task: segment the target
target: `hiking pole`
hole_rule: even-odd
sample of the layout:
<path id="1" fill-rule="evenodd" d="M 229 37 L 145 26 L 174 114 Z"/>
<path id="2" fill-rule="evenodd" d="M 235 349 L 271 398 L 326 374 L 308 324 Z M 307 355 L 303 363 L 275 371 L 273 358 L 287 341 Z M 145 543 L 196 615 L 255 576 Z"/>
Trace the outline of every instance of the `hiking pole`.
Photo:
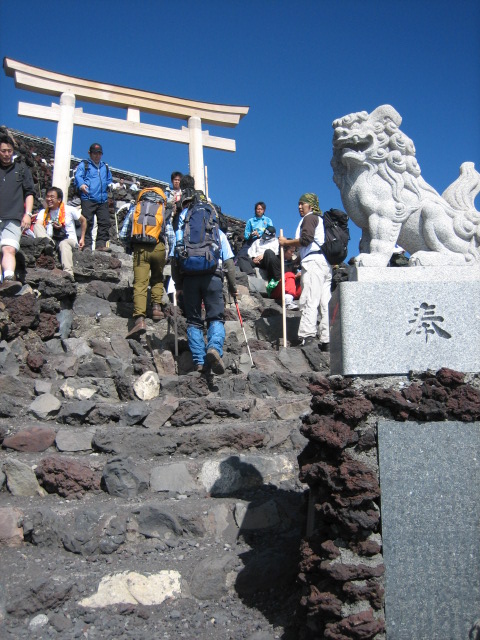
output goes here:
<path id="1" fill-rule="evenodd" d="M 282 320 L 283 342 L 283 347 L 286 348 L 287 346 L 286 318 L 285 292 L 285 277 L 284 254 L 284 249 L 282 245 L 280 247 L 281 273 L 281 283 L 282 299 L 281 297 L 282 305 Z M 280 237 L 283 237 L 283 229 L 280 229 Z"/>
<path id="2" fill-rule="evenodd" d="M 235 295 L 233 296 L 240 324 L 242 328 L 248 352 L 251 362 L 253 368 L 255 366 L 254 363 L 251 352 L 249 347 L 246 333 L 243 322 L 238 303 L 237 298 Z"/>
<path id="3" fill-rule="evenodd" d="M 178 358 L 178 330 L 177 307 L 177 303 L 176 290 L 175 288 L 173 292 L 174 314 L 174 337 L 175 353 L 175 357 Z"/>
<path id="4" fill-rule="evenodd" d="M 172 275 L 168 282 L 167 291 L 167 295 L 173 294 L 173 298 L 174 312 L 173 316 L 174 318 L 174 335 L 175 341 L 174 339 L 175 348 L 174 353 L 175 357 L 178 357 L 178 330 L 177 307 L 177 301 L 175 284 Z"/>

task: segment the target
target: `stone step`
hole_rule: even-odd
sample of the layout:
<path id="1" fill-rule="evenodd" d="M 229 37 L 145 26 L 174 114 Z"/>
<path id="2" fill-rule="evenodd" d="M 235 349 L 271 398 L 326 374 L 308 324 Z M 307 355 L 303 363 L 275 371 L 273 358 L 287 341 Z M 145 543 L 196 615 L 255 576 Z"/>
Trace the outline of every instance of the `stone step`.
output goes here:
<path id="1" fill-rule="evenodd" d="M 127 621 L 136 638 L 159 637 L 190 637 L 194 634 L 207 638 L 256 638 L 261 628 L 265 638 L 280 637 L 284 628 L 289 626 L 298 596 L 294 587 L 303 507 L 301 494 L 296 494 L 280 500 L 273 494 L 253 505 L 241 499 L 146 501 L 117 501 L 115 508 L 98 500 L 76 514 L 67 502 L 43 506 L 23 519 L 31 549 L 27 555 L 25 544 L 8 548 L 8 554 L 0 552 L 3 567 L 9 570 L 9 584 L 3 599 L 6 614 L 5 637 L 26 638 L 32 636 L 27 624 L 48 612 L 47 622 L 64 637 L 77 637 L 77 630 L 88 628 L 91 637 L 121 638 Z"/>
<path id="2" fill-rule="evenodd" d="M 0 464 L 7 487 L 13 495 L 39 496 L 49 492 L 68 498 L 82 498 L 87 492 L 102 489 L 113 495 L 132 496 L 146 491 L 169 493 L 203 494 L 234 491 L 237 483 L 243 489 L 244 475 L 247 486 L 260 486 L 264 485 L 298 487 L 296 458 L 307 442 L 299 432 L 297 420 L 288 420 L 277 426 L 274 422 L 264 421 L 220 424 L 173 428 L 167 427 L 159 431 L 136 426 L 105 428 L 60 426 L 57 432 L 51 425 L 26 428 L 5 437 L 0 455 Z"/>
<path id="3" fill-rule="evenodd" d="M 175 311 L 169 303 L 166 318 L 155 324 L 147 317 L 147 332 L 138 340 L 127 340 L 132 311 L 132 258 L 117 250 L 110 254 L 74 254 L 75 283 L 67 282 L 59 269 L 39 269 L 35 246 L 26 260 L 29 291 L 18 299 L 1 301 L 0 328 L 6 339 L 0 343 L 0 517 L 0 562 L 9 584 L 0 584 L 0 628 L 7 638 L 30 638 L 36 625 L 45 625 L 45 637 L 152 638 L 284 638 L 300 599 L 297 582 L 300 541 L 306 516 L 305 487 L 299 482 L 297 458 L 307 444 L 299 429 L 302 416 L 310 412 L 311 390 L 328 373 L 329 359 L 316 345 L 300 348 L 282 348 L 282 319 L 278 303 L 249 290 L 249 278 L 239 278 L 239 303 L 253 366 L 234 304 L 226 300 L 225 376 L 197 374 L 187 345 L 185 318 L 177 313 L 178 357 L 174 357 Z M 300 313 L 287 312 L 287 338 L 296 336 Z"/>
<path id="4" fill-rule="evenodd" d="M 286 456 L 260 460 L 254 456 L 232 456 L 207 463 L 200 469 L 197 483 L 189 472 L 188 465 L 179 463 L 157 468 L 162 472 L 153 478 L 154 490 L 149 492 L 145 485 L 139 492 L 130 482 L 130 492 L 120 479 L 117 483 L 113 474 L 119 470 L 118 458 L 111 465 L 112 474 L 103 477 L 110 490 L 120 490 L 112 494 L 95 489 L 80 496 L 71 492 L 68 497 L 48 493 L 36 501 L 25 495 L 11 495 L 0 507 L 0 529 L 4 534 L 8 520 L 14 517 L 17 524 L 16 534 L 11 540 L 12 546 L 25 540 L 39 546 L 64 545 L 64 536 L 83 538 L 100 538 L 113 534 L 112 519 L 121 523 L 121 539 L 117 545 L 133 543 L 143 538 L 168 539 L 172 536 L 202 538 L 210 535 L 232 543 L 242 532 L 285 531 L 297 525 L 298 510 L 303 503 L 303 487 L 290 482 L 292 463 Z M 95 549 L 85 550 L 66 548 L 75 553 L 90 555 Z M 57 486 L 66 493 L 71 490 L 59 480 Z M 168 482 L 168 472 L 173 476 L 172 483 Z M 264 476 L 259 473 L 258 468 L 262 469 Z"/>

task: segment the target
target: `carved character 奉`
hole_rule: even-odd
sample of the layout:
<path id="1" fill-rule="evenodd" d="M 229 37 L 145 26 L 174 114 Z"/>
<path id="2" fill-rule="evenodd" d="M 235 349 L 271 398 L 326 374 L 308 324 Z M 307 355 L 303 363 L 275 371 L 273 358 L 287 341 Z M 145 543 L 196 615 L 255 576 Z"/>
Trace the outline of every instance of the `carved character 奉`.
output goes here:
<path id="1" fill-rule="evenodd" d="M 340 190 L 343 204 L 349 216 L 362 230 L 360 253 L 355 259 L 357 266 L 387 266 L 396 242 L 411 254 L 410 264 L 427 266 L 454 265 L 480 265 L 480 213 L 475 209 L 474 200 L 480 189 L 480 175 L 470 161 L 461 165 L 459 178 L 440 196 L 422 177 L 415 155 L 414 143 L 398 129 L 403 119 L 391 105 L 382 105 L 369 114 L 365 111 L 351 114 L 334 121 L 333 156 L 331 163 L 334 173 L 334 181 Z"/>

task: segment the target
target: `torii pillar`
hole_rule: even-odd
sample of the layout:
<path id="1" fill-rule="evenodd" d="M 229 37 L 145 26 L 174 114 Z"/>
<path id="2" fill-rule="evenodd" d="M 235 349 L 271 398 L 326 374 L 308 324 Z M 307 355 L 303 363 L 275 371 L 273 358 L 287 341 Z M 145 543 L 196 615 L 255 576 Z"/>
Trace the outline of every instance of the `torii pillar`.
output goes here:
<path id="1" fill-rule="evenodd" d="M 14 77 L 16 87 L 36 92 L 60 97 L 59 104 L 53 104 L 49 107 L 20 102 L 17 113 L 22 116 L 58 121 L 55 148 L 55 160 L 53 178 L 54 184 L 68 193 L 70 165 L 74 126 L 76 125 L 178 142 L 189 145 L 189 166 L 191 175 L 195 178 L 195 187 L 205 192 L 205 177 L 203 155 L 203 148 L 207 147 L 234 152 L 236 148 L 235 140 L 211 136 L 208 131 L 202 129 L 202 122 L 220 126 L 235 127 L 248 112 L 250 107 L 216 104 L 196 101 L 63 75 L 4 57 L 4 69 L 7 76 Z M 74 108 L 77 100 L 126 109 L 126 119 L 101 116 L 84 113 L 82 108 Z M 185 120 L 189 126 L 177 129 L 141 123 L 141 112 Z"/>
<path id="2" fill-rule="evenodd" d="M 75 100 L 75 95 L 68 93 L 62 93 L 60 97 L 60 109 L 55 147 L 53 175 L 51 184 L 60 186 L 64 192 L 65 203 L 68 198 L 68 191 L 70 168 L 70 161 L 73 139 Z"/>

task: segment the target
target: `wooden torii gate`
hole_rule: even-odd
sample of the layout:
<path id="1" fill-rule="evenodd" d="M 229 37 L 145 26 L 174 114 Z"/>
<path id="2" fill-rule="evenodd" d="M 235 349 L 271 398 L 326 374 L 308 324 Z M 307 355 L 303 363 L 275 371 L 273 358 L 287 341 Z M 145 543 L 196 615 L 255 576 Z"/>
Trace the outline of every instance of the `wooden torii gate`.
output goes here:
<path id="1" fill-rule="evenodd" d="M 64 75 L 33 66 L 5 57 L 3 64 L 6 76 L 14 77 L 17 88 L 60 97 L 59 104 L 53 104 L 49 107 L 19 101 L 18 115 L 58 122 L 55 149 L 53 183 L 68 193 L 69 175 L 74 125 L 89 127 L 177 142 L 189 145 L 189 168 L 197 189 L 205 190 L 203 147 L 207 147 L 234 152 L 236 148 L 235 140 L 212 136 L 206 130 L 202 130 L 202 122 L 234 128 L 248 112 L 249 107 L 216 104 L 196 101 Z M 75 108 L 76 99 L 89 102 L 127 109 L 126 120 L 84 113 L 83 108 Z M 142 112 L 186 120 L 189 126 L 177 129 L 142 123 L 139 118 Z"/>

